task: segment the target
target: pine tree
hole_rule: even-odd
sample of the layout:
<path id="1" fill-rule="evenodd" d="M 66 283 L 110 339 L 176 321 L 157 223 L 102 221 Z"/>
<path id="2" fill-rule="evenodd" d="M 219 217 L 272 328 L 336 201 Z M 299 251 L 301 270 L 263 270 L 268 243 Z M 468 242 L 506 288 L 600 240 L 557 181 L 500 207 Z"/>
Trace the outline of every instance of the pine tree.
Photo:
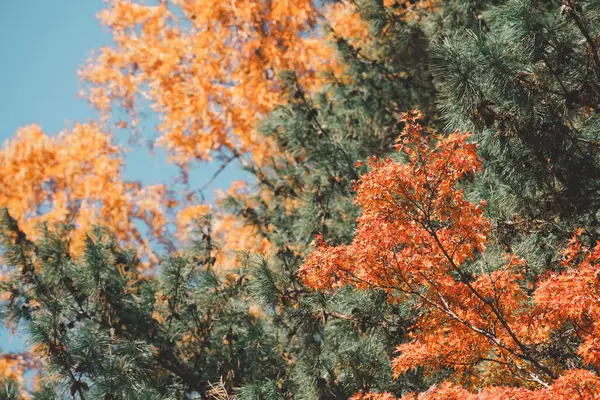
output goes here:
<path id="1" fill-rule="evenodd" d="M 599 94 L 597 82 L 600 71 L 597 46 L 599 6 L 595 1 L 570 2 L 510 0 L 482 11 L 480 25 L 465 31 L 458 31 L 438 39 L 434 52 L 434 66 L 443 118 L 449 129 L 472 130 L 486 165 L 489 184 L 506 189 L 506 195 L 518 202 L 519 214 L 533 223 L 542 224 L 545 230 L 554 230 L 553 223 L 570 227 L 597 224 L 596 213 L 598 206 L 598 112 Z"/>
<path id="2" fill-rule="evenodd" d="M 154 277 L 140 275 L 136 268 L 139 262 L 134 253 L 118 246 L 114 236 L 99 227 L 87 235 L 82 255 L 73 256 L 68 225 L 58 230 L 43 229 L 39 240 L 31 242 L 19 228 L 15 220 L 3 211 L 0 236 L 5 261 L 11 266 L 11 279 L 3 284 L 3 289 L 11 294 L 4 311 L 4 318 L 12 324 L 24 326 L 28 336 L 44 363 L 44 372 L 40 378 L 40 389 L 33 394 L 34 399 L 52 399 L 65 397 L 111 399 L 169 399 L 199 396 L 205 398 L 221 387 L 227 391 L 256 379 L 275 378 L 283 361 L 273 356 L 275 345 L 262 320 L 252 313 L 242 295 L 244 276 L 232 276 L 220 280 L 212 270 L 216 248 L 212 245 L 208 220 L 195 244 L 180 254 L 174 254 L 163 261 L 160 273 Z"/>

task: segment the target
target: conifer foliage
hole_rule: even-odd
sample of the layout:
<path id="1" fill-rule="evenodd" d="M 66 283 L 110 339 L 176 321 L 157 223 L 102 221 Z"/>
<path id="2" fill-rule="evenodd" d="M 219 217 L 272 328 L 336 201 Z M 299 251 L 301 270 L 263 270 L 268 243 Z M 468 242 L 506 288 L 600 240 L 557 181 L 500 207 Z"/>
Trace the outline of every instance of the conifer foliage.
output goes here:
<path id="1" fill-rule="evenodd" d="M 82 255 L 73 257 L 66 226 L 56 233 L 44 229 L 38 242 L 30 242 L 14 220 L 4 211 L 1 238 L 6 262 L 12 266 L 11 280 L 2 288 L 11 295 L 5 306 L 7 319 L 13 324 L 24 323 L 30 340 L 46 371 L 39 379 L 39 388 L 34 398 L 45 399 L 60 398 L 65 392 L 76 398 L 150 399 L 155 398 L 182 398 L 185 394 L 205 397 L 219 389 L 230 390 L 247 381 L 252 375 L 266 377 L 276 376 L 280 361 L 271 355 L 274 346 L 264 334 L 262 323 L 238 294 L 242 289 L 243 278 L 219 280 L 211 270 L 215 254 L 208 231 L 199 234 L 201 238 L 188 252 L 165 259 L 160 275 L 153 278 L 137 275 L 135 253 L 119 248 L 113 236 L 99 228 L 87 235 Z"/>
<path id="2" fill-rule="evenodd" d="M 114 46 L 104 48 L 81 71 L 87 97 L 102 113 L 101 121 L 79 126 L 52 139 L 35 126 L 26 128 L 0 154 L 4 176 L 0 178 L 2 273 L 2 319 L 6 325 L 26 334 L 32 346 L 26 354 L 6 354 L 0 359 L 1 399 L 353 399 L 357 400 L 526 399 L 600 399 L 600 240 L 599 153 L 600 3 L 594 0 L 402 1 L 219 1 L 173 0 L 154 2 L 112 0 L 100 17 L 113 34 Z M 202 203 L 192 188 L 144 187 L 121 179 L 121 150 L 111 135 L 125 129 L 135 134 L 147 108 L 160 116 L 156 137 L 186 178 L 190 164 L 215 156 L 241 160 L 253 180 L 243 189 L 237 184 L 212 207 Z M 102 145 L 89 152 L 89 138 Z"/>

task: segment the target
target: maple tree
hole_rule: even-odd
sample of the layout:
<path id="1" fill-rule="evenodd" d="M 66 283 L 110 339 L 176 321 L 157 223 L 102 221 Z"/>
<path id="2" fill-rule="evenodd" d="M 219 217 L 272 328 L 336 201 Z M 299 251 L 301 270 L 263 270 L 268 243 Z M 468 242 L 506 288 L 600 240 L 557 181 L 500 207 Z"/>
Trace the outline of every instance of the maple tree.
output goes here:
<path id="1" fill-rule="evenodd" d="M 407 342 L 400 344 L 392 363 L 395 376 L 420 367 L 431 373 L 450 368 L 455 380 L 468 388 L 493 387 L 477 395 L 483 398 L 501 398 L 510 392 L 513 398 L 531 398 L 530 385 L 551 389 L 539 391 L 540 398 L 567 398 L 578 389 L 575 382 L 581 382 L 584 397 L 592 399 L 600 393 L 599 378 L 590 371 L 566 368 L 561 357 L 553 355 L 552 349 L 578 338 L 583 341 L 573 356 L 579 356 L 582 364 L 598 368 L 597 327 L 597 261 L 600 247 L 594 247 L 576 267 L 539 281 L 532 295 L 528 293 L 524 270 L 526 263 L 516 255 L 507 254 L 504 266 L 489 265 L 485 260 L 475 269 L 468 267 L 484 250 L 489 234 L 489 221 L 484 217 L 483 206 L 468 202 L 458 184 L 481 167 L 473 145 L 466 142 L 469 135 L 456 133 L 442 137 L 417 123 L 418 113 L 405 114 L 406 127 L 397 142 L 397 150 L 405 154 L 407 162 L 371 160 L 371 171 L 362 177 L 357 187 L 356 201 L 363 211 L 352 243 L 344 246 L 329 246 L 319 241 L 317 249 L 309 256 L 299 273 L 309 287 L 328 290 L 350 284 L 359 288 L 385 290 L 391 303 L 413 300 L 419 315 L 411 330 Z M 468 389 L 444 386 L 418 398 L 445 398 L 451 393 L 457 398 L 468 395 Z M 576 237 L 567 252 L 566 264 L 575 259 L 581 246 Z M 521 389 L 493 388 L 508 383 L 525 388 Z M 562 330 L 565 326 L 571 326 L 568 334 Z"/>

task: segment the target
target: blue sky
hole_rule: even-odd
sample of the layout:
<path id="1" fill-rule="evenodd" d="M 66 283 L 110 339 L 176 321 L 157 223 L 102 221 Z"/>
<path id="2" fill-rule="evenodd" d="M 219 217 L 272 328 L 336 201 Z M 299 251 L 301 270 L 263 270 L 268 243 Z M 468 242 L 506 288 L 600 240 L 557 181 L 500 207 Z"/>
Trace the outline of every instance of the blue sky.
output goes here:
<path id="1" fill-rule="evenodd" d="M 80 87 L 77 76 L 77 71 L 94 49 L 110 43 L 110 34 L 99 24 L 95 16 L 105 5 L 102 0 L 31 0 L 27 1 L 0 1 L 0 110 L 0 142 L 10 139 L 19 127 L 37 122 L 47 134 L 54 134 L 76 122 L 83 122 L 97 116 L 84 100 L 76 97 Z M 128 157 L 125 175 L 128 179 L 140 180 L 145 183 L 167 182 L 175 172 L 174 167 L 165 165 L 164 159 L 159 155 L 153 158 L 145 152 L 136 152 Z M 235 165 L 226 169 L 208 190 L 207 195 L 216 188 L 226 188 L 231 181 L 245 177 Z M 198 187 L 208 180 L 219 165 L 208 164 L 196 169 L 192 177 L 192 183 Z M 9 340 L 9 334 L 3 329 L 0 333 L 0 350 L 11 351 L 21 347 L 19 337 Z"/>

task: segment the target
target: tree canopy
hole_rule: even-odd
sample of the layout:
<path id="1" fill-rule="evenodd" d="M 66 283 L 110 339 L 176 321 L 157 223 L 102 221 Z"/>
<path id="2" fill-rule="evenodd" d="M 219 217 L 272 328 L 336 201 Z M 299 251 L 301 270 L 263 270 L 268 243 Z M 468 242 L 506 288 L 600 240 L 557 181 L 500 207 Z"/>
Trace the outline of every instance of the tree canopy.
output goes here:
<path id="1" fill-rule="evenodd" d="M 49 136 L 36 125 L 23 128 L 0 151 L 1 316 L 6 325 L 27 336 L 32 346 L 26 354 L 2 354 L 0 397 L 10 399 L 381 399 L 600 399 L 600 284 L 599 141 L 600 5 L 597 1 L 512 0 L 356 1 L 179 0 L 141 1 L 110 0 L 99 17 L 114 39 L 82 67 L 83 95 L 101 113 L 98 119 Z M 126 149 L 146 146 L 146 139 L 166 149 L 168 160 L 180 169 L 182 180 L 150 187 L 124 179 Z M 212 204 L 203 201 L 203 187 L 190 186 L 189 171 L 211 160 L 225 166 L 236 161 L 252 177 L 245 183 L 235 183 Z M 145 136 L 153 120 L 158 122 L 150 138 Z M 35 377 L 35 384 L 26 383 L 27 371 Z"/>

